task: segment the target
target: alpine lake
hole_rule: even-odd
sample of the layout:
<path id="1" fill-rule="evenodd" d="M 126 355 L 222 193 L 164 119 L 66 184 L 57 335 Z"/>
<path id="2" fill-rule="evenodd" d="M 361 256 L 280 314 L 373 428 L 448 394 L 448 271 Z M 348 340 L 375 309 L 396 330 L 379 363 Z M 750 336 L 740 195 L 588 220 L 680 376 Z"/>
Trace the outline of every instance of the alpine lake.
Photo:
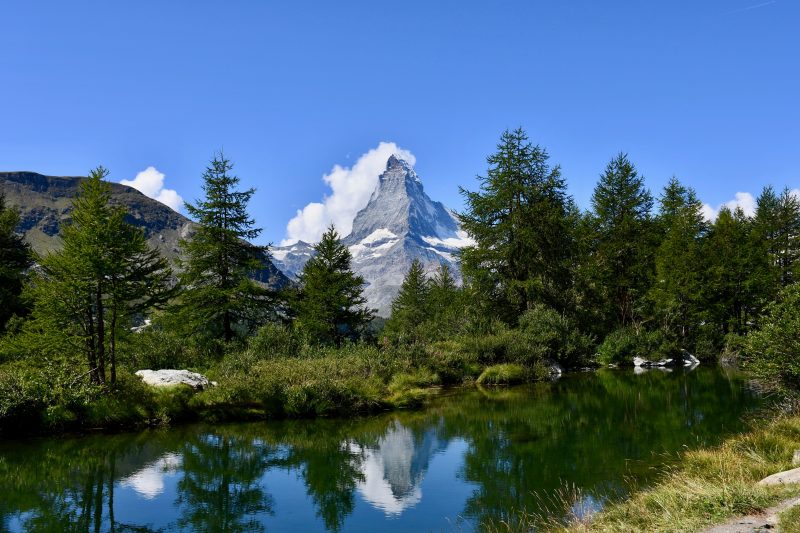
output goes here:
<path id="1" fill-rule="evenodd" d="M 654 480 L 663 465 L 677 463 L 683 450 L 714 444 L 742 429 L 764 401 L 743 376 L 713 367 L 701 366 L 692 371 L 614 370 L 568 374 L 558 381 L 519 387 L 444 390 L 423 410 L 393 412 L 367 418 L 272 421 L 214 425 L 194 425 L 129 433 L 0 441 L 0 530 L 15 532 L 42 531 L 220 531 L 472 531 L 487 523 L 513 522 L 521 511 L 543 515 L 586 515 Z"/>

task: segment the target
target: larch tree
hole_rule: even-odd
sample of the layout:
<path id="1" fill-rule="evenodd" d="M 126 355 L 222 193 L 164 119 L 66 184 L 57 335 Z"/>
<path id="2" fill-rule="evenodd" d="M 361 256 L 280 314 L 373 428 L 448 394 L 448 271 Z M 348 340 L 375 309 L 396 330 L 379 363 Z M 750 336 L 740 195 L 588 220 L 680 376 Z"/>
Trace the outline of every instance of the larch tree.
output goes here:
<path id="1" fill-rule="evenodd" d="M 657 223 L 661 239 L 658 247 L 655 252 L 655 279 L 649 294 L 654 304 L 656 316 L 665 332 L 679 337 L 685 345 L 689 336 L 694 333 L 700 321 L 699 317 L 701 292 L 701 277 L 702 269 L 701 242 L 705 229 L 705 224 L 702 213 L 702 204 L 697 198 L 693 189 L 683 186 L 674 176 L 666 186 L 660 200 L 660 210 Z"/>
<path id="2" fill-rule="evenodd" d="M 541 302 L 562 312 L 566 306 L 565 297 L 571 285 L 570 269 L 574 223 L 572 200 L 567 194 L 565 181 L 558 166 L 550 167 L 548 153 L 542 148 L 531 144 L 526 133 L 521 129 L 503 132 L 495 153 L 486 158 L 489 166 L 486 176 L 478 176 L 481 188 L 477 191 L 460 190 L 466 201 L 466 210 L 458 215 L 462 226 L 475 241 L 475 245 L 462 249 L 462 270 L 470 283 L 492 302 L 500 315 L 513 324 L 521 313 Z"/>
<path id="3" fill-rule="evenodd" d="M 592 267 L 609 315 L 617 326 L 630 325 L 639 318 L 638 306 L 648 290 L 653 270 L 653 236 L 651 214 L 654 199 L 644 185 L 644 181 L 626 155 L 621 153 L 609 162 L 594 191 L 591 201 L 596 244 L 592 253 L 593 259 Z"/>
<path id="4" fill-rule="evenodd" d="M 749 320 L 757 312 L 753 305 L 757 298 L 753 291 L 760 292 L 760 284 L 757 280 L 758 272 L 764 270 L 766 257 L 750 248 L 751 221 L 739 207 L 731 211 L 727 206 L 722 206 L 709 230 L 702 247 L 703 265 L 701 269 L 702 277 L 703 319 L 714 326 L 720 336 L 730 333 L 744 334 Z"/>
<path id="5" fill-rule="evenodd" d="M 125 222 L 125 208 L 111 203 L 111 186 L 105 180 L 109 172 L 100 166 L 81 184 L 79 196 L 74 200 L 71 221 L 62 231 L 63 248 L 42 258 L 31 284 L 31 293 L 34 303 L 32 329 L 49 334 L 61 335 L 86 357 L 92 383 L 102 384 L 107 382 L 106 368 L 110 366 L 110 382 L 115 383 L 117 376 L 117 337 L 135 315 L 165 303 L 172 293 L 171 284 L 172 273 L 167 261 L 147 245 L 143 231 Z"/>
<path id="6" fill-rule="evenodd" d="M 186 206 L 187 211 L 196 224 L 194 234 L 181 242 L 182 253 L 180 282 L 182 287 L 180 307 L 191 328 L 227 342 L 233 339 L 238 325 L 252 330 L 264 316 L 271 302 L 271 292 L 252 279 L 262 267 L 269 248 L 249 243 L 261 233 L 248 213 L 247 207 L 255 189 L 237 190 L 240 179 L 232 174 L 233 164 L 221 152 L 213 158 L 203 174 L 204 198 Z"/>
<path id="7" fill-rule="evenodd" d="M 21 218 L 17 210 L 6 205 L 5 196 L 0 192 L 0 335 L 4 332 L 9 319 L 15 315 L 23 315 L 26 311 L 26 307 L 23 303 L 21 297 L 25 274 L 32 263 L 32 257 L 30 248 L 21 235 L 16 232 Z"/>

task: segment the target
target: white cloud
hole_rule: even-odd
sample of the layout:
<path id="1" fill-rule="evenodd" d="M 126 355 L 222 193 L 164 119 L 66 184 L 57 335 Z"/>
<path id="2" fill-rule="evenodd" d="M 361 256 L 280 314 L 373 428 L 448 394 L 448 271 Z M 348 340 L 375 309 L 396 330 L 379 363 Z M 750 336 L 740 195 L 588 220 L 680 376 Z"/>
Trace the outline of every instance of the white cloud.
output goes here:
<path id="1" fill-rule="evenodd" d="M 714 221 L 718 215 L 720 210 L 723 206 L 728 207 L 732 212 L 739 206 L 747 216 L 752 216 L 755 214 L 756 206 L 756 199 L 750 192 L 737 192 L 732 200 L 730 200 L 714 208 L 710 204 L 704 203 L 702 207 L 702 214 L 707 221 Z"/>
<path id="2" fill-rule="evenodd" d="M 280 244 L 284 246 L 293 244 L 299 240 L 313 243 L 317 241 L 332 222 L 342 237 L 351 233 L 353 220 L 358 211 L 365 207 L 377 184 L 379 175 L 385 170 L 387 161 L 392 154 L 396 154 L 413 166 L 417 160 L 410 151 L 399 148 L 394 142 L 382 142 L 376 147 L 361 156 L 352 167 L 343 167 L 336 164 L 329 173 L 323 176 L 323 180 L 332 190 L 331 194 L 325 196 L 321 202 L 310 203 L 297 212 L 296 216 L 288 222 L 286 232 L 287 237 Z"/>
<path id="3" fill-rule="evenodd" d="M 138 190 L 147 196 L 156 200 L 168 206 L 178 212 L 184 203 L 181 196 L 174 189 L 164 189 L 164 183 L 165 175 L 152 166 L 150 166 L 143 171 L 139 172 L 133 180 L 121 180 L 120 183 Z"/>

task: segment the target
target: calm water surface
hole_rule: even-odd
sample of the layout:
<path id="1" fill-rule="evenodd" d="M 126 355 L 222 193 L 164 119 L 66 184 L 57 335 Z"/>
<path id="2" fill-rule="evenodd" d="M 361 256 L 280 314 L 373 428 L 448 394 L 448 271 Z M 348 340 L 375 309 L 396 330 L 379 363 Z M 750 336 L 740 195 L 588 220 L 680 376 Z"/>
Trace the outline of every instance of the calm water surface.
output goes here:
<path id="1" fill-rule="evenodd" d="M 708 367 L 685 373 L 603 371 L 569 376 L 556 383 L 517 388 L 444 393 L 429 409 L 355 420 L 324 420 L 193 426 L 131 434 L 0 442 L 0 530 L 17 531 L 471 531 L 484 520 L 508 518 L 521 508 L 536 513 L 547 509 L 550 496 L 566 485 L 577 487 L 582 495 L 575 503 L 575 511 L 597 509 L 607 500 L 624 497 L 631 483 L 642 484 L 652 480 L 653 467 L 672 460 L 681 448 L 712 444 L 743 427 L 742 417 L 760 403 L 741 379 Z"/>

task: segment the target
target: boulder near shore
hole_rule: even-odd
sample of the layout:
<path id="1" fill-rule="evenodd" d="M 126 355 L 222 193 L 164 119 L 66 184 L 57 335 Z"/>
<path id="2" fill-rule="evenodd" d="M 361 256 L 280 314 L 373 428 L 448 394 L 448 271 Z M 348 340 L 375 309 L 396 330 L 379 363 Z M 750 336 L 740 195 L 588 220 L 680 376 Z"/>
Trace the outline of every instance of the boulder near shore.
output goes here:
<path id="1" fill-rule="evenodd" d="M 168 369 L 152 370 L 146 369 L 135 372 L 135 375 L 139 376 L 145 384 L 156 387 L 162 387 L 180 385 L 187 385 L 195 389 L 205 389 L 214 384 L 201 374 L 186 370 Z"/>

